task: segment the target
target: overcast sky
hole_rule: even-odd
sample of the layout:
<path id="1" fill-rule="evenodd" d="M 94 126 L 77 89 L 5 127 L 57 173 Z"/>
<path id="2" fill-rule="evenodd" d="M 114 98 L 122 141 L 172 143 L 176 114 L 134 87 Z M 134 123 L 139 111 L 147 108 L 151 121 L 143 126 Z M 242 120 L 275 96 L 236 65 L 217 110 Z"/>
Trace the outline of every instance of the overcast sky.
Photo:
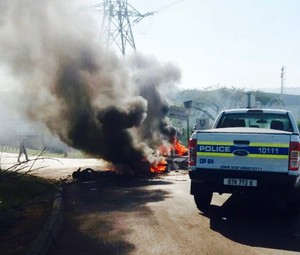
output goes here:
<path id="1" fill-rule="evenodd" d="M 155 15 L 146 18 L 133 28 L 137 50 L 141 52 L 154 55 L 163 61 L 171 61 L 177 63 L 182 70 L 182 88 L 204 88 L 215 85 L 239 87 L 249 89 L 262 89 L 278 88 L 279 93 L 281 82 L 280 76 L 282 66 L 286 66 L 286 74 L 285 87 L 300 87 L 300 0 L 184 0 L 180 1 L 170 0 L 129 0 L 128 2 L 142 13 L 159 10 Z"/>

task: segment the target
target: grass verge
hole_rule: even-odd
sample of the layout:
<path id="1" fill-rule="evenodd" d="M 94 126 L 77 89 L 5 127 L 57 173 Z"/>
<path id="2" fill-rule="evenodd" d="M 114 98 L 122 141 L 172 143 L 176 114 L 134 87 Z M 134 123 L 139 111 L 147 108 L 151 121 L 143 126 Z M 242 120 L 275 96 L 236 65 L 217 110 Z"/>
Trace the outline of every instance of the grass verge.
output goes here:
<path id="1" fill-rule="evenodd" d="M 40 231 L 51 210 L 57 185 L 47 180 L 27 174 L 23 175 L 16 172 L 8 172 L 0 169 L 0 254 L 12 255 L 25 254 Z"/>

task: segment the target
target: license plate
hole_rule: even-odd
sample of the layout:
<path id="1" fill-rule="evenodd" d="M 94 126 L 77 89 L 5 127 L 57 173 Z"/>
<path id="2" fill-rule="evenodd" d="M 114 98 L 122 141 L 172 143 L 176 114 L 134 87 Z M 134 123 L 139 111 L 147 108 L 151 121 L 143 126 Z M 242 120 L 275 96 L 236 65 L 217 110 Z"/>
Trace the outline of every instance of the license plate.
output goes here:
<path id="1" fill-rule="evenodd" d="M 224 185 L 235 186 L 241 186 L 252 187 L 256 187 L 257 185 L 257 180 L 251 179 L 244 179 L 228 178 L 224 178 L 223 183 Z"/>

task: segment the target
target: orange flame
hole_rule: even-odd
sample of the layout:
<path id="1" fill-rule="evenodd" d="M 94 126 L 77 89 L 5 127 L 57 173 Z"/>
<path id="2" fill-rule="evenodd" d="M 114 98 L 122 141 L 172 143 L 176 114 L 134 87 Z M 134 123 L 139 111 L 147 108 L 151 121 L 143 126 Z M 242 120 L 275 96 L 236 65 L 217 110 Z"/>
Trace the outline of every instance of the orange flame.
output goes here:
<path id="1" fill-rule="evenodd" d="M 178 139 L 175 139 L 173 146 L 174 148 L 175 153 L 179 155 L 179 156 L 183 156 L 184 155 L 188 152 L 188 148 L 181 144 Z"/>
<path id="2" fill-rule="evenodd" d="M 188 151 L 188 148 L 181 144 L 178 139 L 174 137 L 174 139 L 171 145 L 172 146 L 160 145 L 158 148 L 159 155 L 168 156 L 172 155 L 171 154 L 171 150 L 173 150 L 177 155 L 182 156 L 186 155 Z M 167 161 L 164 159 L 163 159 L 159 161 L 151 164 L 150 169 L 151 172 L 154 173 L 162 173 L 166 171 L 167 169 Z"/>
<path id="3" fill-rule="evenodd" d="M 162 160 L 156 163 L 153 163 L 150 167 L 150 171 L 153 173 L 164 173 L 162 172 L 166 171 L 167 165 L 167 161 L 164 159 L 162 159 Z"/>

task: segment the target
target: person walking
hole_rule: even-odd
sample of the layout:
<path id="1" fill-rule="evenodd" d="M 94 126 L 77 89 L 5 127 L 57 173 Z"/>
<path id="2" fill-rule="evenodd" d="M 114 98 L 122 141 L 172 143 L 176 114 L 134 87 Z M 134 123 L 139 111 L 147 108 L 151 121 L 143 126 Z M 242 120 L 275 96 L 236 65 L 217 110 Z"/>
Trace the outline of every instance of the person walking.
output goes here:
<path id="1" fill-rule="evenodd" d="M 23 137 L 20 143 L 19 150 L 18 162 L 21 162 L 20 159 L 23 153 L 26 159 L 26 161 L 28 161 L 28 157 L 27 152 L 25 145 L 25 141 L 26 139 L 27 138 Z"/>

